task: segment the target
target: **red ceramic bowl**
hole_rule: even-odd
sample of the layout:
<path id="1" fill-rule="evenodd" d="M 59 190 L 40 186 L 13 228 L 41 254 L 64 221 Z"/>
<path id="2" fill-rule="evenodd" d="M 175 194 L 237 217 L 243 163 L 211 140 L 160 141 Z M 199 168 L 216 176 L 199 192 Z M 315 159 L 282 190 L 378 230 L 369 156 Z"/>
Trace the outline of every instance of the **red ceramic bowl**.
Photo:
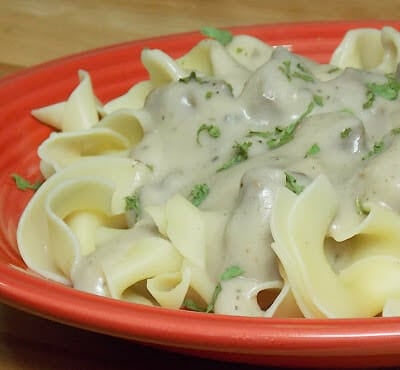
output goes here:
<path id="1" fill-rule="evenodd" d="M 374 367 L 386 365 L 400 365 L 400 318 L 340 319 L 273 319 L 237 317 L 173 310 L 143 306 L 87 294 L 44 279 L 28 272 L 18 252 L 15 237 L 18 220 L 32 193 L 18 190 L 9 174 L 16 172 L 32 180 L 39 177 L 37 150 L 38 145 L 50 132 L 49 128 L 37 122 L 30 114 L 31 109 L 65 99 L 77 84 L 77 69 L 84 69 L 90 72 L 96 94 L 101 100 L 106 101 L 125 92 L 133 83 L 148 77 L 140 62 L 140 52 L 145 47 L 162 49 L 176 57 L 186 52 L 204 36 L 197 32 L 126 43 L 75 55 L 29 69 L 0 81 L 0 272 L 0 299 L 7 304 L 59 322 L 184 353 L 229 361 L 297 367 Z M 312 58 L 320 62 L 327 62 L 332 52 L 348 29 L 359 27 L 381 27 L 388 24 L 400 29 L 400 22 L 358 22 L 309 23 L 262 25 L 231 29 L 236 34 L 243 33 L 256 36 L 273 45 L 287 45 L 295 52 Z"/>

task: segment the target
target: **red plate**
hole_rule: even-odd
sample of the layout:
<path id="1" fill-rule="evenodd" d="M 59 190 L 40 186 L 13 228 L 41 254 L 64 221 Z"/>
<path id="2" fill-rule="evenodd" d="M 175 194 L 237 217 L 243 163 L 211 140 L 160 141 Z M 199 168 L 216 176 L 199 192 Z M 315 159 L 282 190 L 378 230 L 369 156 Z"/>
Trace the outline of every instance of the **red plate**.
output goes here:
<path id="1" fill-rule="evenodd" d="M 0 161 L 0 299 L 7 304 L 56 321 L 83 328 L 195 355 L 224 360 L 257 364 L 289 366 L 352 367 L 371 367 L 400 364 L 400 318 L 340 319 L 272 319 L 235 317 L 149 307 L 86 294 L 36 276 L 28 272 L 18 253 L 15 236 L 18 219 L 32 193 L 17 190 L 9 174 L 16 172 L 32 180 L 39 176 L 36 148 L 51 131 L 30 116 L 31 109 L 66 99 L 78 82 L 77 69 L 90 71 L 97 96 L 104 101 L 123 93 L 137 81 L 148 78 L 140 62 L 140 52 L 145 47 L 162 49 L 175 57 L 182 55 L 203 37 L 198 33 L 189 33 L 132 42 L 78 54 L 29 69 L 0 81 L 0 146 L 2 151 Z M 332 52 L 348 29 L 360 27 L 382 28 L 386 24 L 400 29 L 400 22 L 359 22 L 279 24 L 232 28 L 235 34 L 243 33 L 256 36 L 273 45 L 287 45 L 295 52 L 312 58 L 320 62 L 327 62 Z"/>

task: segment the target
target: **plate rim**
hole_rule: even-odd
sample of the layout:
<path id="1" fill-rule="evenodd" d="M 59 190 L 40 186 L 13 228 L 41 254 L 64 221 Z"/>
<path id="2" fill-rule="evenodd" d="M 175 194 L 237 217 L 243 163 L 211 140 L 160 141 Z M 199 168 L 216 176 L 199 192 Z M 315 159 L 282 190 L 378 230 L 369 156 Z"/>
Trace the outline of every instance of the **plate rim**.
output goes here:
<path id="1" fill-rule="evenodd" d="M 226 353 L 233 352 L 259 356 L 284 356 L 310 355 L 325 356 L 332 353 L 332 348 L 336 348 L 337 356 L 347 357 L 369 351 L 378 355 L 395 355 L 400 345 L 400 318 L 334 319 L 274 319 L 209 314 L 147 306 L 101 297 L 86 293 L 22 272 L 8 264 L 0 263 L 0 300 L 11 306 L 51 320 L 97 332 L 153 344 L 199 350 L 211 350 Z M 0 92 L 10 85 L 62 64 L 78 61 L 83 57 L 99 55 L 147 43 L 163 43 L 166 39 L 203 39 L 198 30 L 124 42 L 83 51 L 51 60 L 13 73 L 0 79 Z M 400 21 L 390 20 L 362 20 L 358 21 L 321 21 L 261 24 L 229 27 L 221 27 L 236 33 L 240 31 L 256 31 L 261 28 L 266 30 L 278 27 L 283 29 L 301 27 L 308 30 L 322 25 L 329 28 L 379 27 L 385 25 L 395 25 L 400 29 Z M 68 294 L 89 305 L 77 312 L 71 301 L 61 306 L 56 300 L 50 303 L 48 299 L 40 300 L 43 290 L 50 290 L 56 299 Z M 129 309 L 141 315 L 141 322 L 131 320 Z M 106 310 L 112 306 L 115 310 L 114 316 L 104 315 L 98 308 Z M 146 325 L 146 320 L 152 320 L 153 327 Z M 110 319 L 119 316 L 118 324 Z M 189 335 L 186 330 L 190 324 L 192 331 Z M 388 334 L 391 338 L 391 342 L 387 344 Z M 367 323 L 369 332 L 364 331 Z M 258 329 L 263 326 L 263 332 Z M 190 334 L 190 344 L 187 343 Z"/>

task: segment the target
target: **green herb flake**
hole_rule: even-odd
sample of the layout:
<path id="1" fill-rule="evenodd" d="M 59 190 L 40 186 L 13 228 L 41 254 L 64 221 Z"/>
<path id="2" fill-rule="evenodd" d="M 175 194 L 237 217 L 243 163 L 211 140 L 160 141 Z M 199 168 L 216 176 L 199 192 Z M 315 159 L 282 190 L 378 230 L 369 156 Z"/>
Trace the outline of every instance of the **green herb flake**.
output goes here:
<path id="1" fill-rule="evenodd" d="M 154 165 L 150 164 L 145 164 L 148 169 L 152 172 L 154 172 Z"/>
<path id="2" fill-rule="evenodd" d="M 202 124 L 197 131 L 196 137 L 196 141 L 200 146 L 200 134 L 203 132 L 207 132 L 209 136 L 213 138 L 217 138 L 220 137 L 221 133 L 219 127 L 214 125 L 212 125 Z"/>
<path id="3" fill-rule="evenodd" d="M 225 86 L 227 87 L 231 95 L 233 96 L 233 86 L 229 83 L 225 81 L 224 82 Z"/>
<path id="4" fill-rule="evenodd" d="M 267 145 L 270 149 L 274 149 L 279 147 L 291 141 L 294 137 L 294 132 L 297 126 L 293 123 L 283 129 L 277 127 L 275 130 L 274 137 L 273 137 L 267 141 Z"/>
<path id="5" fill-rule="evenodd" d="M 349 137 L 349 136 L 351 133 L 352 132 L 352 128 L 349 127 L 344 129 L 340 132 L 340 137 L 344 139 L 345 138 Z"/>
<path id="6" fill-rule="evenodd" d="M 231 32 L 227 30 L 224 30 L 213 27 L 206 26 L 201 28 L 200 32 L 204 35 L 217 41 L 220 43 L 224 46 L 228 45 L 232 40 L 233 36 Z"/>
<path id="7" fill-rule="evenodd" d="M 367 109 L 371 107 L 377 96 L 381 97 L 387 100 L 395 100 L 398 98 L 400 90 L 400 82 L 392 75 L 388 74 L 387 76 L 386 74 L 387 80 L 385 83 L 380 84 L 376 83 L 366 83 L 367 90 L 366 94 L 367 98 L 363 105 L 363 109 Z"/>
<path id="8" fill-rule="evenodd" d="M 211 91 L 207 91 L 205 94 L 205 98 L 207 99 L 211 99 L 212 95 L 213 97 L 213 92 Z"/>
<path id="9" fill-rule="evenodd" d="M 198 184 L 194 186 L 189 195 L 189 199 L 194 206 L 198 207 L 207 197 L 210 191 L 210 189 L 208 185 L 204 183 L 202 184 Z"/>
<path id="10" fill-rule="evenodd" d="M 136 217 L 139 217 L 140 213 L 140 202 L 139 195 L 136 193 L 133 194 L 125 197 L 125 211 L 132 211 L 135 213 Z"/>
<path id="11" fill-rule="evenodd" d="M 294 193 L 296 194 L 300 194 L 304 189 L 305 188 L 304 186 L 297 183 L 297 179 L 292 175 L 286 172 L 285 173 L 285 183 L 286 187 Z"/>
<path id="12" fill-rule="evenodd" d="M 391 134 L 396 135 L 400 134 L 400 127 L 396 127 L 398 128 L 394 128 L 391 130 Z"/>
<path id="13" fill-rule="evenodd" d="M 224 164 L 216 171 L 219 172 L 225 170 L 235 165 L 248 159 L 248 150 L 249 148 L 252 144 L 252 142 L 244 142 L 242 143 L 236 143 L 233 147 L 234 153 L 231 159 Z"/>
<path id="14" fill-rule="evenodd" d="M 371 107 L 373 104 L 375 100 L 376 95 L 370 90 L 367 90 L 367 91 L 366 95 L 367 99 L 363 104 L 363 109 L 367 109 Z"/>
<path id="15" fill-rule="evenodd" d="M 372 149 L 363 157 L 362 156 L 362 160 L 365 160 L 374 156 L 380 153 L 384 150 L 384 143 L 381 139 L 381 141 L 375 142 Z"/>
<path id="16" fill-rule="evenodd" d="M 234 265 L 229 267 L 221 274 L 220 279 L 214 290 L 213 295 L 211 301 L 208 305 L 206 311 L 208 313 L 213 312 L 214 310 L 215 303 L 222 289 L 221 281 L 224 281 L 232 279 L 239 276 L 243 274 L 245 272 L 238 266 Z"/>
<path id="17" fill-rule="evenodd" d="M 310 156 L 313 155 L 314 155 L 320 152 L 320 148 L 318 144 L 316 143 L 314 143 L 307 151 L 305 155 L 305 158 Z"/>
<path id="18" fill-rule="evenodd" d="M 272 132 L 270 131 L 256 131 L 250 130 L 247 135 L 247 137 L 254 137 L 254 136 L 263 138 L 267 138 L 271 136 L 272 134 Z"/>
<path id="19" fill-rule="evenodd" d="M 296 66 L 301 72 L 309 74 L 307 73 L 310 73 L 308 69 L 302 64 L 301 63 L 297 63 Z"/>
<path id="20" fill-rule="evenodd" d="M 321 107 L 324 105 L 323 97 L 320 95 L 315 95 L 317 94 L 313 95 L 313 100 L 315 104 Z"/>
<path id="21" fill-rule="evenodd" d="M 359 197 L 356 197 L 355 202 L 356 209 L 358 214 L 363 215 L 368 215 L 370 213 L 370 209 L 366 207 Z"/>
<path id="22" fill-rule="evenodd" d="M 397 99 L 400 88 L 400 83 L 395 80 L 390 80 L 390 81 L 384 84 L 379 84 L 373 83 L 367 84 L 367 88 L 371 91 L 376 95 L 388 100 L 393 100 Z"/>
<path id="23" fill-rule="evenodd" d="M 339 67 L 332 67 L 334 68 L 330 68 L 327 72 L 329 74 L 335 73 L 341 70 Z"/>
<path id="24" fill-rule="evenodd" d="M 281 66 L 278 67 L 279 70 L 285 75 L 289 82 L 292 78 L 291 75 L 291 61 L 289 60 L 285 61 L 283 61 Z"/>
<path id="25" fill-rule="evenodd" d="M 308 106 L 306 110 L 292 123 L 286 127 L 282 129 L 277 127 L 274 134 L 272 138 L 267 141 L 267 144 L 270 149 L 274 149 L 283 145 L 291 141 L 294 137 L 294 133 L 296 129 L 303 120 L 311 113 L 315 106 L 314 101 L 311 101 Z"/>
<path id="26" fill-rule="evenodd" d="M 222 281 L 230 280 L 231 279 L 239 276 L 243 274 L 245 272 L 238 266 L 234 265 L 229 267 L 221 274 L 220 279 Z"/>
<path id="27" fill-rule="evenodd" d="M 244 49 L 240 47 L 237 47 L 236 49 L 236 53 L 240 54 L 241 53 L 242 53 Z"/>
<path id="28" fill-rule="evenodd" d="M 196 82 L 202 84 L 207 82 L 203 80 L 199 77 L 197 75 L 195 71 L 191 71 L 191 73 L 187 76 L 179 79 L 178 82 L 184 83 L 187 84 L 190 82 Z"/>
<path id="29" fill-rule="evenodd" d="M 214 309 L 215 303 L 219 295 L 222 290 L 222 286 L 220 282 L 216 285 L 210 303 L 208 304 L 206 309 L 205 312 L 208 313 L 214 312 Z"/>
<path id="30" fill-rule="evenodd" d="M 301 63 L 297 63 L 296 66 L 297 70 L 292 73 L 292 77 L 301 79 L 307 82 L 314 82 L 314 78 L 309 70 L 302 64 Z"/>
<path id="31" fill-rule="evenodd" d="M 305 81 L 306 82 L 314 82 L 314 77 L 312 75 L 296 71 L 292 73 L 292 77 L 295 78 L 301 79 Z"/>
<path id="32" fill-rule="evenodd" d="M 24 191 L 31 190 L 35 191 L 39 189 L 39 188 L 43 183 L 43 181 L 37 181 L 33 182 L 33 183 L 19 175 L 15 173 L 14 172 L 11 176 L 15 182 L 16 185 L 18 189 Z"/>
<path id="33" fill-rule="evenodd" d="M 182 308 L 185 309 L 192 311 L 200 312 L 204 312 L 205 310 L 197 305 L 193 300 L 189 299 L 185 299 L 182 305 Z"/>

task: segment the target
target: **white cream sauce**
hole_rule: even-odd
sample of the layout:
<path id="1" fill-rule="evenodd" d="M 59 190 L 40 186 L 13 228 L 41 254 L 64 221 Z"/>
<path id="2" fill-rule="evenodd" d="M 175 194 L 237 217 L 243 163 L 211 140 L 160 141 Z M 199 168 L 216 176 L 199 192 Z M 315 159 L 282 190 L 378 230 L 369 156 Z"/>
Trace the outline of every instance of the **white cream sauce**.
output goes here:
<path id="1" fill-rule="evenodd" d="M 222 233 L 222 242 L 209 249 L 210 274 L 216 282 L 224 269 L 232 265 L 238 265 L 244 270 L 244 275 L 224 284 L 223 299 L 235 301 L 235 314 L 261 314 L 254 297 L 250 299 L 248 293 L 236 294 L 265 281 L 280 279 L 276 258 L 270 246 L 272 239 L 269 226 L 270 215 L 276 189 L 285 185 L 285 171 L 296 177 L 298 183 L 305 186 L 320 173 L 326 174 L 340 195 L 340 208 L 331 228 L 344 232 L 354 227 L 362 218 L 355 204 L 357 197 L 364 202 L 375 200 L 400 211 L 400 163 L 397 158 L 400 143 L 397 135 L 391 134 L 391 130 L 399 125 L 400 107 L 397 100 L 390 101 L 378 96 L 369 109 L 362 108 L 367 99 L 366 84 L 370 82 L 386 83 L 386 76 L 353 69 L 332 72 L 332 66 L 318 64 L 295 55 L 283 48 L 276 48 L 269 61 L 256 70 L 247 81 L 242 81 L 244 89 L 234 97 L 228 84 L 222 81 L 205 79 L 193 79 L 187 82 L 178 81 L 156 89 L 149 96 L 143 109 L 150 117 L 144 128 L 144 138 L 131 152 L 132 157 L 152 167 L 152 180 L 139 190 L 142 209 L 149 205 L 161 204 L 178 191 L 186 197 L 195 184 L 207 183 L 211 191 L 200 207 L 204 210 L 225 212 L 227 221 Z M 275 149 L 270 149 L 266 143 L 269 138 L 248 135 L 250 131 L 274 132 L 275 128 L 284 128 L 301 118 L 292 140 Z M 233 145 L 250 142 L 247 159 L 224 170 L 218 170 L 234 156 Z M 281 68 L 289 61 L 292 72 L 305 70 L 314 77 L 312 82 L 293 77 L 289 80 Z M 206 131 L 197 132 L 202 124 L 219 127 L 220 137 L 210 137 Z M 380 141 L 384 141 L 384 151 L 368 157 L 368 152 Z M 99 279 L 91 278 L 85 289 L 99 292 Z M 318 144 L 319 153 L 305 155 L 313 144 Z M 228 313 L 233 308 L 221 308 L 221 312 Z M 316 103 L 315 96 L 320 98 L 320 105 Z M 216 307 L 226 307 L 218 301 Z"/>

